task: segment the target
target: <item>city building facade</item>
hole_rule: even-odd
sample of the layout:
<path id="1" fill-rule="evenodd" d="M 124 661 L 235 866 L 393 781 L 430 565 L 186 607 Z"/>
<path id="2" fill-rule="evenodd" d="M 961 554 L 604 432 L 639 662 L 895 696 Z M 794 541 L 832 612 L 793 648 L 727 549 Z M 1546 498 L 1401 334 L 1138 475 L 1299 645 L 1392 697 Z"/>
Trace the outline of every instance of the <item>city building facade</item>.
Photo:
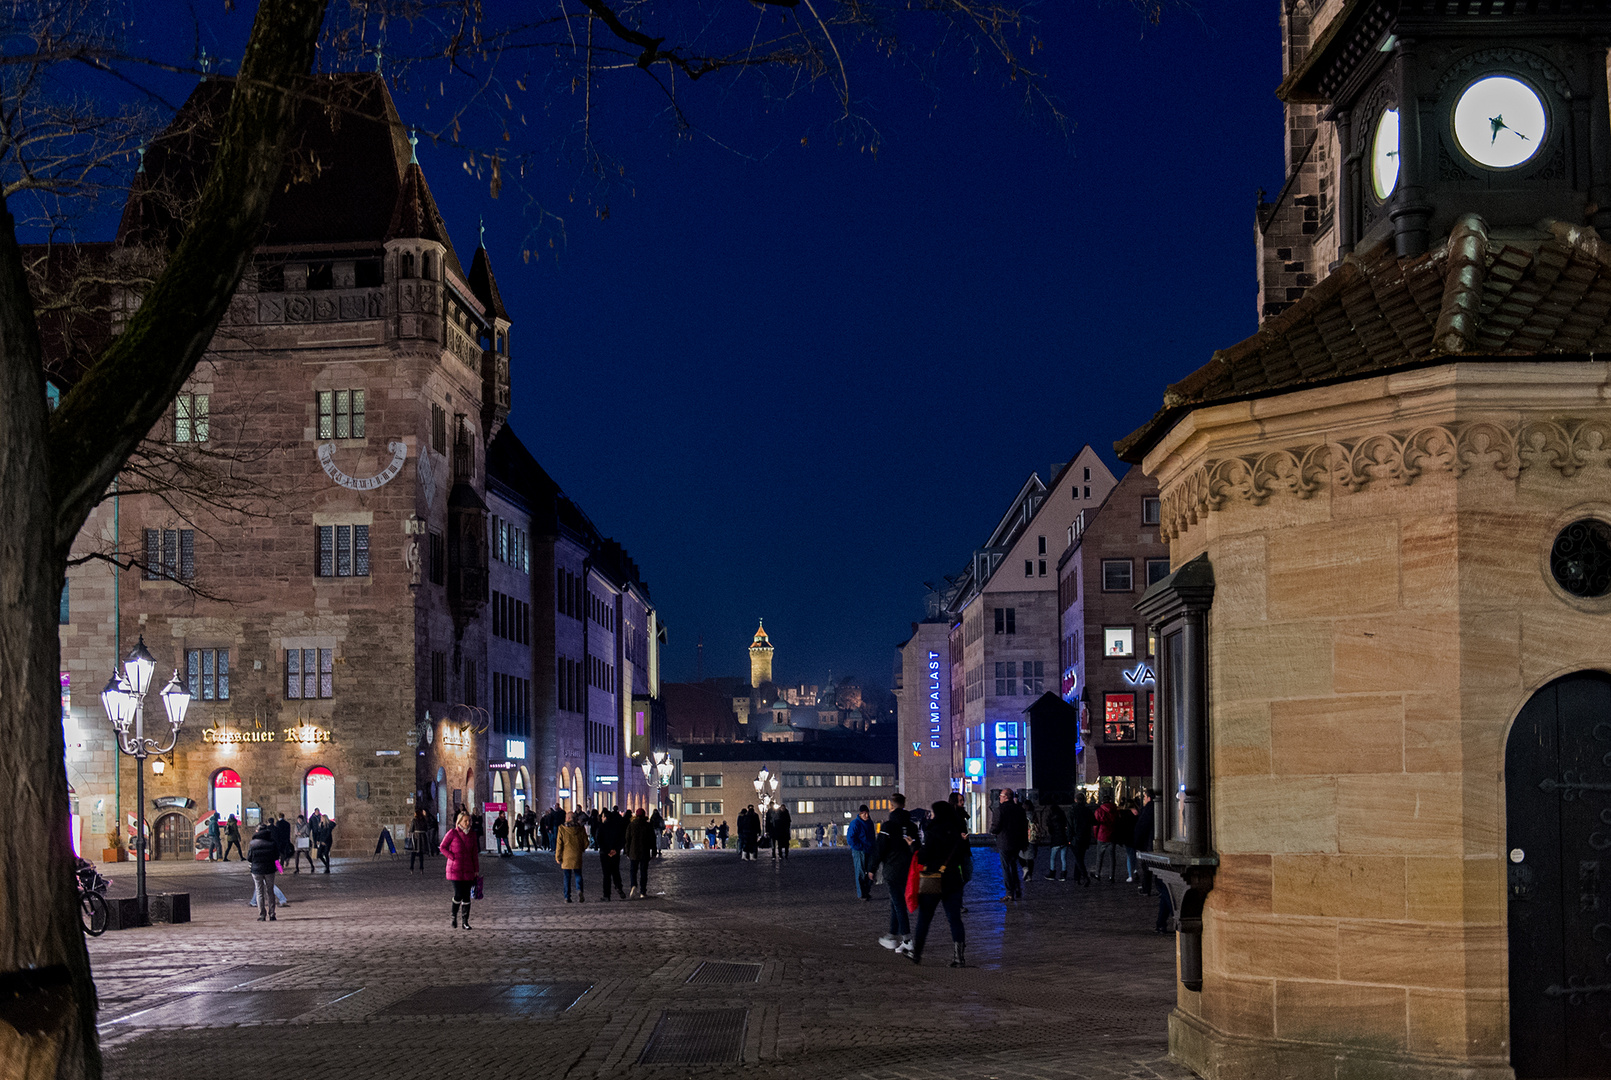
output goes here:
<path id="1" fill-rule="evenodd" d="M 890 798 L 896 791 L 895 746 L 891 740 L 852 735 L 834 743 L 776 743 L 702 744 L 682 746 L 681 794 L 677 809 L 677 821 L 697 843 L 707 825 L 727 824 L 735 848 L 737 812 L 750 805 L 760 811 L 763 805 L 755 784 L 764 768 L 768 774 L 764 783 L 767 796 L 790 810 L 792 838 L 798 846 L 815 845 L 819 827 L 843 840 L 844 830 L 863 803 L 885 815 L 891 807 Z"/>
<path id="2" fill-rule="evenodd" d="M 1139 602 L 1158 638 L 1159 703 L 1153 777 L 1166 794 L 1148 863 L 1177 899 L 1179 988 L 1170 1024 L 1171 1053 L 1205 1078 L 1371 1075 L 1452 1080 L 1605 1077 L 1611 1033 L 1604 997 L 1611 876 L 1603 871 L 1611 797 L 1611 662 L 1603 627 L 1611 606 L 1611 503 L 1607 499 L 1611 318 L 1611 138 L 1606 70 L 1611 18 L 1600 6 L 1354 3 L 1286 5 L 1288 136 L 1308 114 L 1336 152 L 1326 157 L 1338 261 L 1248 338 L 1167 390 L 1164 409 L 1118 449 L 1157 479 L 1173 570 Z"/>
<path id="3" fill-rule="evenodd" d="M 899 767 L 898 783 L 914 808 L 949 799 L 950 792 L 960 789 L 960 779 L 953 776 L 950 687 L 950 621 L 940 607 L 938 594 L 931 594 L 928 618 L 912 625 L 912 635 L 897 647 L 893 686 L 897 702 L 897 743 Z"/>
<path id="4" fill-rule="evenodd" d="M 1061 643 L 1059 695 L 1079 709 L 1080 745 L 1077 774 L 1082 784 L 1108 783 L 1129 797 L 1150 782 L 1156 687 L 1153 642 L 1135 604 L 1147 587 L 1169 574 L 1169 551 L 1158 530 L 1159 504 L 1157 484 L 1139 468 L 1129 469 L 1097 509 L 1081 511 L 1074 524 L 1074 543 L 1058 560 Z"/>

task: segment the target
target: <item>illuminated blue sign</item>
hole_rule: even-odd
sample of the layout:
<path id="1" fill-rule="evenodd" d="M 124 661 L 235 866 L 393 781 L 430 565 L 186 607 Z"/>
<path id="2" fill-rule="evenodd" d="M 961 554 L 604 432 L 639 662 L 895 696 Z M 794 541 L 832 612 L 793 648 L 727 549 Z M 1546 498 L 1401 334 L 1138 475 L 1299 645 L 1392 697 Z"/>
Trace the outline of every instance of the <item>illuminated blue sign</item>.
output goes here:
<path id="1" fill-rule="evenodd" d="M 983 780 L 985 773 L 985 763 L 983 758 L 967 758 L 965 761 L 965 772 L 968 778 L 972 780 Z"/>
<path id="2" fill-rule="evenodd" d="M 930 749 L 941 749 L 941 735 L 942 713 L 940 701 L 941 691 L 941 672 L 940 653 L 930 650 L 928 654 L 928 705 L 930 729 Z"/>
<path id="3" fill-rule="evenodd" d="M 1151 666 L 1144 662 L 1131 671 L 1122 672 L 1125 681 L 1132 685 L 1138 685 L 1155 682 L 1155 674 Z"/>

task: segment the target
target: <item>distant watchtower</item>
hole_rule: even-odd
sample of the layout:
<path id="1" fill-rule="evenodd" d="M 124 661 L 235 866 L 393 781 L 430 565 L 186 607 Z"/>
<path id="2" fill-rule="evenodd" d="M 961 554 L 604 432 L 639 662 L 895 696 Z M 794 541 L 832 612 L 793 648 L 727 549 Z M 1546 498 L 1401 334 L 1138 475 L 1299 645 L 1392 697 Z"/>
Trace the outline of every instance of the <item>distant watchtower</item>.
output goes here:
<path id="1" fill-rule="evenodd" d="M 772 665 L 774 649 L 764 629 L 764 622 L 761 622 L 749 648 L 751 663 L 751 686 L 760 687 L 772 681 Z"/>

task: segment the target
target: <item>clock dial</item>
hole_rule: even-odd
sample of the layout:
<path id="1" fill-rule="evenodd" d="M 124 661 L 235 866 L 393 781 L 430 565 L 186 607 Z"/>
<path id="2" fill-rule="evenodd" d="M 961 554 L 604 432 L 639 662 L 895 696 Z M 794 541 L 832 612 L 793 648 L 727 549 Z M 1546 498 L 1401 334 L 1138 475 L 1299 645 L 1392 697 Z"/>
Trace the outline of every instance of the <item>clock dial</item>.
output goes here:
<path id="1" fill-rule="evenodd" d="M 1520 80 L 1509 76 L 1489 76 L 1476 81 L 1461 94 L 1453 112 L 1453 131 L 1460 148 L 1479 165 L 1496 169 L 1515 167 L 1528 161 L 1539 152 L 1547 134 L 1547 117 L 1542 99 L 1533 88 Z"/>
<path id="2" fill-rule="evenodd" d="M 1376 197 L 1380 201 L 1384 201 L 1395 191 L 1400 169 L 1400 134 L 1399 115 L 1396 109 L 1387 109 L 1379 116 L 1372 142 L 1372 181 Z"/>

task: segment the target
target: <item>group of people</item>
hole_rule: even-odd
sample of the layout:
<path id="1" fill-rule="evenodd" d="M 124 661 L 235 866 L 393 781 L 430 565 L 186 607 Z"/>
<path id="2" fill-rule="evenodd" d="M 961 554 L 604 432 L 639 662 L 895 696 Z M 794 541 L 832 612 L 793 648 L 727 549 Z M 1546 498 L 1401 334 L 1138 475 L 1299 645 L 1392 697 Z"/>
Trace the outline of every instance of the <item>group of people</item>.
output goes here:
<path id="1" fill-rule="evenodd" d="M 604 901 L 610 900 L 612 887 L 620 899 L 648 899 L 648 864 L 658 851 L 658 832 L 650 816 L 641 807 L 629 815 L 615 808 L 603 811 L 591 840 L 599 858 Z M 587 815 L 573 811 L 555 833 L 554 857 L 563 872 L 565 902 L 572 903 L 572 887 L 574 882 L 576 902 L 585 902 L 584 865 L 591 841 L 584 823 Z M 630 893 L 622 886 L 620 866 L 623 855 L 629 863 Z"/>
<path id="2" fill-rule="evenodd" d="M 276 876 L 283 872 L 283 862 L 288 858 L 293 861 L 293 873 L 300 873 L 300 863 L 305 856 L 312 873 L 316 873 L 315 854 L 323 862 L 325 875 L 330 873 L 329 854 L 336 822 L 315 808 L 311 815 L 298 815 L 294 827 L 283 813 L 259 826 L 246 848 L 244 859 L 249 863 L 254 885 L 253 904 L 259 908 L 258 921 L 277 921 L 277 907 L 286 900 L 276 885 Z M 238 842 L 238 825 L 232 814 L 228 823 L 228 830 Z M 209 827 L 209 840 L 216 836 L 218 819 L 215 813 Z M 228 861 L 226 847 L 223 861 Z"/>
<path id="3" fill-rule="evenodd" d="M 858 897 L 870 902 L 874 882 L 881 881 L 889 887 L 890 907 L 888 929 L 878 943 L 920 964 L 930 925 L 939 910 L 945 911 L 954 947 L 950 967 L 964 967 L 966 936 L 963 921 L 963 891 L 973 872 L 972 854 L 959 794 L 953 794 L 950 802 L 935 802 L 922 820 L 917 822 L 906 808 L 904 794 L 891 795 L 892 811 L 881 829 L 874 826 L 868 806 L 863 804 L 846 832 Z"/>
<path id="4" fill-rule="evenodd" d="M 1088 887 L 1093 880 L 1099 881 L 1105 865 L 1109 884 L 1116 884 L 1121 851 L 1125 861 L 1127 883 L 1136 884 L 1139 891 L 1150 896 L 1154 885 L 1152 875 L 1139 863 L 1138 853 L 1151 850 L 1155 821 L 1155 791 L 1148 790 L 1141 796 L 1118 804 L 1110 791 L 1103 791 L 1094 807 L 1081 792 L 1067 810 L 1056 804 L 1035 805 L 1028 797 L 1020 801 L 1012 790 L 1003 790 L 991 824 L 1003 873 L 1005 903 L 1023 899 L 1023 882 L 1033 880 L 1040 847 L 1049 848 L 1045 880 L 1068 881 L 1071 863 L 1075 882 Z M 1165 933 L 1173 904 L 1167 889 L 1159 886 L 1160 902 L 1154 931 Z M 1095 873 L 1088 868 L 1089 850 L 1096 847 Z"/>
<path id="5" fill-rule="evenodd" d="M 739 812 L 736 823 L 741 860 L 757 860 L 760 841 L 764 834 L 769 840 L 773 859 L 787 859 L 791 841 L 792 818 L 787 808 L 784 804 L 775 804 L 767 808 L 764 818 L 753 805 L 749 805 Z"/>

